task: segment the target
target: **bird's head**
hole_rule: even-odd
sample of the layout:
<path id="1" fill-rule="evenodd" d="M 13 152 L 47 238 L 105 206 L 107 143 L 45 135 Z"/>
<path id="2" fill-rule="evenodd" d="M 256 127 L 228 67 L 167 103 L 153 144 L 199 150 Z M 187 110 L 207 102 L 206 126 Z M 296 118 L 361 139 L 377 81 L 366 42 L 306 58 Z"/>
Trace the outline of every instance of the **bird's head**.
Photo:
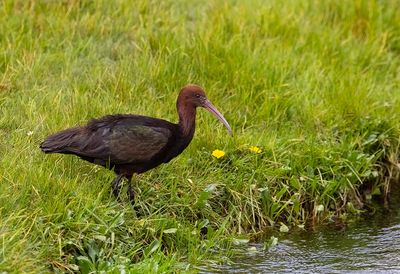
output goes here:
<path id="1" fill-rule="evenodd" d="M 178 101 L 181 100 L 195 108 L 198 107 L 203 107 L 215 116 L 221 122 L 222 122 L 227 129 L 230 135 L 232 135 L 232 130 L 228 122 L 212 103 L 208 99 L 204 91 L 201 87 L 196 85 L 190 84 L 183 87 L 179 94 Z"/>

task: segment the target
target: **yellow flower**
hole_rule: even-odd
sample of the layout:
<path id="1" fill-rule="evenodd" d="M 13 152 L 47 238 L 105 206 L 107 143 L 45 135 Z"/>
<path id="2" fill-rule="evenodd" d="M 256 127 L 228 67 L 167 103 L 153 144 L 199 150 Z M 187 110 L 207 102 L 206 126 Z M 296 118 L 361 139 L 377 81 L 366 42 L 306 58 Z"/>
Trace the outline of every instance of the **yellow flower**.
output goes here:
<path id="1" fill-rule="evenodd" d="M 218 159 L 224 156 L 225 154 L 225 152 L 221 150 L 216 149 L 216 151 L 215 149 L 212 153 L 212 157 L 213 156 Z"/>
<path id="2" fill-rule="evenodd" d="M 255 146 L 250 146 L 249 149 L 252 153 L 254 153 L 258 154 L 262 152 L 262 151 L 259 147 Z"/>

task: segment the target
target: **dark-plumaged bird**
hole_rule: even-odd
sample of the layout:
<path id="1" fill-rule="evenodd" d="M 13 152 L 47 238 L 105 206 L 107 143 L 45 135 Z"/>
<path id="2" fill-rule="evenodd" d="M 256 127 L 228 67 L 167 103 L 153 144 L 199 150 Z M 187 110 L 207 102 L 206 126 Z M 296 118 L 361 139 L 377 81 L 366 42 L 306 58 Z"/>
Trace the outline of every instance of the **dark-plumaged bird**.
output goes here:
<path id="1" fill-rule="evenodd" d="M 134 193 L 131 186 L 131 180 L 134 173 L 140 174 L 169 161 L 180 154 L 191 143 L 195 130 L 196 107 L 204 107 L 221 121 L 232 135 L 231 127 L 223 116 L 207 98 L 202 88 L 196 85 L 187 85 L 181 89 L 176 104 L 179 120 L 178 125 L 164 120 L 140 115 L 122 114 L 110 115 L 97 119 L 92 119 L 85 126 L 66 129 L 49 136 L 40 146 L 43 152 L 48 153 L 74 154 L 87 161 L 114 170 L 117 175 L 112 184 L 112 191 L 118 200 L 120 189 L 120 183 L 123 178 L 128 179 L 128 196 L 130 200 L 134 201 Z"/>

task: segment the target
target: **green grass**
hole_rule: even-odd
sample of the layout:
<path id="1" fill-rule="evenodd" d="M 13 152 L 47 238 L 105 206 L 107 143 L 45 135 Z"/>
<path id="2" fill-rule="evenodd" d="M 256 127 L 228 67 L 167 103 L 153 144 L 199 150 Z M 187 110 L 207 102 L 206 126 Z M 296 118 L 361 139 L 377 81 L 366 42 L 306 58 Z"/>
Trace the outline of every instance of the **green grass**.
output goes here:
<path id="1" fill-rule="evenodd" d="M 50 271 L 87 273 L 93 270 L 151 272 L 196 271 L 196 266 L 223 261 L 235 238 L 255 238 L 268 228 L 284 223 L 291 228 L 299 224 L 326 220 L 333 216 L 345 217 L 362 209 L 372 197 L 385 197 L 396 174 L 395 165 L 399 163 L 400 101 L 400 7 L 397 1 L 264 1 L 81 1 L 77 0 L 45 1 L 0 1 L 0 271 L 37 273 Z M 208 113 L 199 110 L 195 137 L 188 149 L 173 161 L 135 178 L 138 212 L 134 212 L 127 201 L 118 204 L 110 194 L 110 183 L 114 176 L 112 172 L 89 164 L 72 156 L 44 155 L 38 148 L 39 143 L 52 132 L 82 123 L 91 118 L 113 113 L 137 113 L 176 121 L 175 101 L 180 88 L 187 83 L 197 83 L 205 88 L 209 97 L 225 116 L 235 131 L 231 139 L 224 128 Z M 215 148 L 225 150 L 226 156 L 218 160 L 210 155 Z M 253 144 L 264 150 L 261 154 L 253 154 L 248 149 Z M 200 235 L 203 227 L 208 227 L 208 235 Z"/>

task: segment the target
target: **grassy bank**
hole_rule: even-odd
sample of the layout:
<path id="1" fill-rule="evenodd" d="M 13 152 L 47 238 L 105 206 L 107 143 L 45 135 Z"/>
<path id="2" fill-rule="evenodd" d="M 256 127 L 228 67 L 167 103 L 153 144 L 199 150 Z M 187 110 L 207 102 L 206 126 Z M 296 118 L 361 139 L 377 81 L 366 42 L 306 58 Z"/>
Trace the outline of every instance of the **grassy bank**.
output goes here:
<path id="1" fill-rule="evenodd" d="M 400 103 L 400 8 L 397 1 L 325 1 L 319 5 L 311 1 L 271 1 L 267 4 L 262 1 L 152 1 L 6 1 L 0 3 L 0 270 L 12 272 L 79 271 L 86 273 L 91 270 L 126 271 L 162 271 L 196 270 L 195 265 L 221 258 L 234 239 L 255 237 L 266 228 L 283 223 L 291 228 L 311 220 L 317 222 L 335 215 L 344 218 L 350 213 L 357 213 L 373 197 L 384 197 L 399 161 Z M 187 150 L 176 159 L 135 179 L 138 212 L 134 213 L 128 202 L 117 203 L 110 193 L 110 183 L 114 176 L 112 172 L 91 165 L 71 156 L 43 155 L 37 146 L 49 133 L 84 122 L 90 118 L 112 113 L 137 113 L 176 121 L 175 99 L 180 88 L 187 83 L 199 83 L 234 128 L 234 138 L 229 137 L 224 128 L 208 113 L 199 110 L 195 138 Z M 226 155 L 218 160 L 210 155 L 215 148 L 225 151 Z M 260 147 L 261 153 L 249 151 L 250 146 Z"/>

